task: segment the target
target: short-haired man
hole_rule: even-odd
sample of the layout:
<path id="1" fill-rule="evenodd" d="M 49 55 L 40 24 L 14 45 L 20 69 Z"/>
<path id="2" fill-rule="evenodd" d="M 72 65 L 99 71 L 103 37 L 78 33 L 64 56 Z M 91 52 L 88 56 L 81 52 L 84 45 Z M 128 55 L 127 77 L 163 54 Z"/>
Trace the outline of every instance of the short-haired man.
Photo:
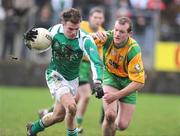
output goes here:
<path id="1" fill-rule="evenodd" d="M 103 60 L 104 64 L 103 83 L 104 96 L 103 97 L 103 104 L 105 115 L 104 120 L 102 124 L 102 132 L 103 136 L 114 136 L 117 129 L 118 130 L 125 130 L 129 125 L 132 118 L 133 112 L 134 114 L 135 109 L 137 90 L 141 89 L 144 85 L 145 79 L 143 64 L 141 56 L 141 50 L 137 42 L 131 37 L 132 31 L 132 23 L 130 19 L 126 17 L 121 17 L 116 20 L 114 27 L 112 31 L 104 32 L 99 32 L 91 35 L 97 40 L 103 42 Z"/>
<path id="2" fill-rule="evenodd" d="M 76 120 L 78 128 L 78 133 L 83 133 L 83 128 L 82 124 L 84 119 L 83 117 L 85 113 L 87 107 L 91 94 L 90 80 L 91 76 L 91 69 L 90 62 L 87 56 L 84 55 L 84 56 L 80 65 L 79 78 L 79 84 L 78 91 L 76 97 L 77 103 L 77 107 Z M 80 24 L 80 29 L 84 32 L 88 34 L 89 33 L 91 33 L 99 31 L 104 31 L 102 25 L 104 22 L 104 9 L 101 7 L 95 7 L 90 10 L 89 15 L 88 21 L 83 20 Z M 39 110 L 39 114 L 40 118 L 41 118 L 46 114 L 53 111 L 53 107 L 49 108 L 51 109 L 45 109 Z M 102 46 L 98 46 L 98 51 L 101 58 L 102 58 Z"/>
<path id="3" fill-rule="evenodd" d="M 52 56 L 51 61 L 46 71 L 46 79 L 50 92 L 55 99 L 54 109 L 52 113 L 47 114 L 37 121 L 32 123 L 27 123 L 27 136 L 36 136 L 37 133 L 52 125 L 65 119 L 67 130 L 67 136 L 77 136 L 77 130 L 76 126 L 74 122 L 75 117 L 77 108 L 76 103 L 74 98 L 77 92 L 78 84 L 79 68 L 84 52 L 88 57 L 91 64 L 93 74 L 94 88 L 97 97 L 100 98 L 103 96 L 103 90 L 101 86 L 102 74 L 102 66 L 103 68 L 102 62 L 98 54 L 97 48 L 93 40 L 87 35 L 83 32 L 78 29 L 80 28 L 81 16 L 79 10 L 72 8 L 67 10 L 62 13 L 61 18 L 62 23 L 54 26 L 49 29 L 52 35 L 53 41 L 51 46 L 52 50 Z M 25 33 L 25 40 L 35 40 L 37 33 L 33 28 Z"/>

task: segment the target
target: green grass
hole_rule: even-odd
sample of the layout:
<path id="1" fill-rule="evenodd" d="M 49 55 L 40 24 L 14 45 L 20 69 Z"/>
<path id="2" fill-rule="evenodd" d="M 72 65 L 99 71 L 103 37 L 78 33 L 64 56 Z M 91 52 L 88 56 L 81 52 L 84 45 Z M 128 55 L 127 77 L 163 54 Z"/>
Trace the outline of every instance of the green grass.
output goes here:
<path id="1" fill-rule="evenodd" d="M 180 135 L 180 96 L 170 95 L 145 94 L 139 94 L 138 99 L 136 111 L 134 115 L 133 119 L 129 127 L 126 131 L 117 133 L 116 136 L 176 136 Z M 26 136 L 26 131 L 25 127 L 26 123 L 30 121 L 34 121 L 38 119 L 37 112 L 40 108 L 44 108 L 50 106 L 53 102 L 47 88 L 29 88 L 23 87 L 25 88 L 19 87 L 0 87 L 0 136 Z M 101 128 L 99 122 L 101 102 L 93 97 L 92 98 L 85 116 L 84 127 L 85 131 L 84 136 L 101 136 Z M 51 127 L 46 129 L 46 130 L 37 136 L 65 136 L 65 126 L 63 122 Z"/>

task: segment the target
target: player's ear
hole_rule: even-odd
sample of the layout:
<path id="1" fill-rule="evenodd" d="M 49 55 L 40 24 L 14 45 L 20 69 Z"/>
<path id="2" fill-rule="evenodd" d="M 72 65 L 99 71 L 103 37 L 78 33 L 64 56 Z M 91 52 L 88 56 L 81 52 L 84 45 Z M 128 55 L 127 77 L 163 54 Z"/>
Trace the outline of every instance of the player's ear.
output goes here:
<path id="1" fill-rule="evenodd" d="M 130 37 L 133 33 L 133 31 L 130 31 L 129 33 Z"/>
<path id="2" fill-rule="evenodd" d="M 93 15 L 89 15 L 88 20 L 90 21 L 92 16 Z"/>
<path id="3" fill-rule="evenodd" d="M 61 20 L 61 24 L 64 25 L 65 25 L 66 22 L 63 20 Z"/>

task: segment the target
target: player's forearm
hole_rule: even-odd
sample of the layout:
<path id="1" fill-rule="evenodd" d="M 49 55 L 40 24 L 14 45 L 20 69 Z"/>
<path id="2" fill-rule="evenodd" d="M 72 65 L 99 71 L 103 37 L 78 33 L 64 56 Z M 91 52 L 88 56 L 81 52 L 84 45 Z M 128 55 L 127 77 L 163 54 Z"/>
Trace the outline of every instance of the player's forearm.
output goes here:
<path id="1" fill-rule="evenodd" d="M 102 81 L 103 73 L 103 64 L 101 63 L 92 63 L 91 61 L 91 66 L 92 64 L 91 68 L 93 76 L 94 77 L 92 77 L 94 82 L 99 81 L 103 82 Z"/>
<path id="2" fill-rule="evenodd" d="M 144 84 L 137 82 L 133 82 L 135 81 L 131 82 L 128 86 L 124 88 L 119 91 L 118 90 L 118 94 L 119 98 L 125 97 L 126 96 L 133 92 L 137 91 L 143 88 Z"/>
<path id="3" fill-rule="evenodd" d="M 84 50 L 89 60 L 91 65 L 91 69 L 93 74 L 93 80 L 98 80 L 102 81 L 103 65 L 103 63 L 98 53 L 98 51 L 96 45 L 94 44 L 95 43 L 90 40 L 92 39 L 86 39 L 84 43 Z"/>

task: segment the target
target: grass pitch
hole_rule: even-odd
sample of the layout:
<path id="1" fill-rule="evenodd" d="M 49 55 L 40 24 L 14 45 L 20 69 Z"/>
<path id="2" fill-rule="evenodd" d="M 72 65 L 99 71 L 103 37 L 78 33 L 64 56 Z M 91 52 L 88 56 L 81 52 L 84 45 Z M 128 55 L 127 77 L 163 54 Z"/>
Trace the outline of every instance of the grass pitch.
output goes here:
<path id="1" fill-rule="evenodd" d="M 117 132 L 116 136 L 180 136 L 180 96 L 170 95 L 145 94 L 139 94 L 137 103 L 137 107 L 132 121 L 129 127 L 126 131 L 122 132 Z M 26 136 L 26 130 L 25 126 L 28 121 L 34 121 L 38 119 L 37 111 L 42 108 L 45 108 L 54 103 L 51 97 L 47 88 L 11 87 L 0 87 L 0 136 Z M 101 103 L 101 101 L 96 99 L 92 96 L 85 117 L 84 124 L 83 124 L 85 132 L 83 136 L 101 136 L 101 128 L 99 122 Z M 66 123 L 62 122 L 46 129 L 46 130 L 37 136 L 65 136 L 65 124 Z"/>

